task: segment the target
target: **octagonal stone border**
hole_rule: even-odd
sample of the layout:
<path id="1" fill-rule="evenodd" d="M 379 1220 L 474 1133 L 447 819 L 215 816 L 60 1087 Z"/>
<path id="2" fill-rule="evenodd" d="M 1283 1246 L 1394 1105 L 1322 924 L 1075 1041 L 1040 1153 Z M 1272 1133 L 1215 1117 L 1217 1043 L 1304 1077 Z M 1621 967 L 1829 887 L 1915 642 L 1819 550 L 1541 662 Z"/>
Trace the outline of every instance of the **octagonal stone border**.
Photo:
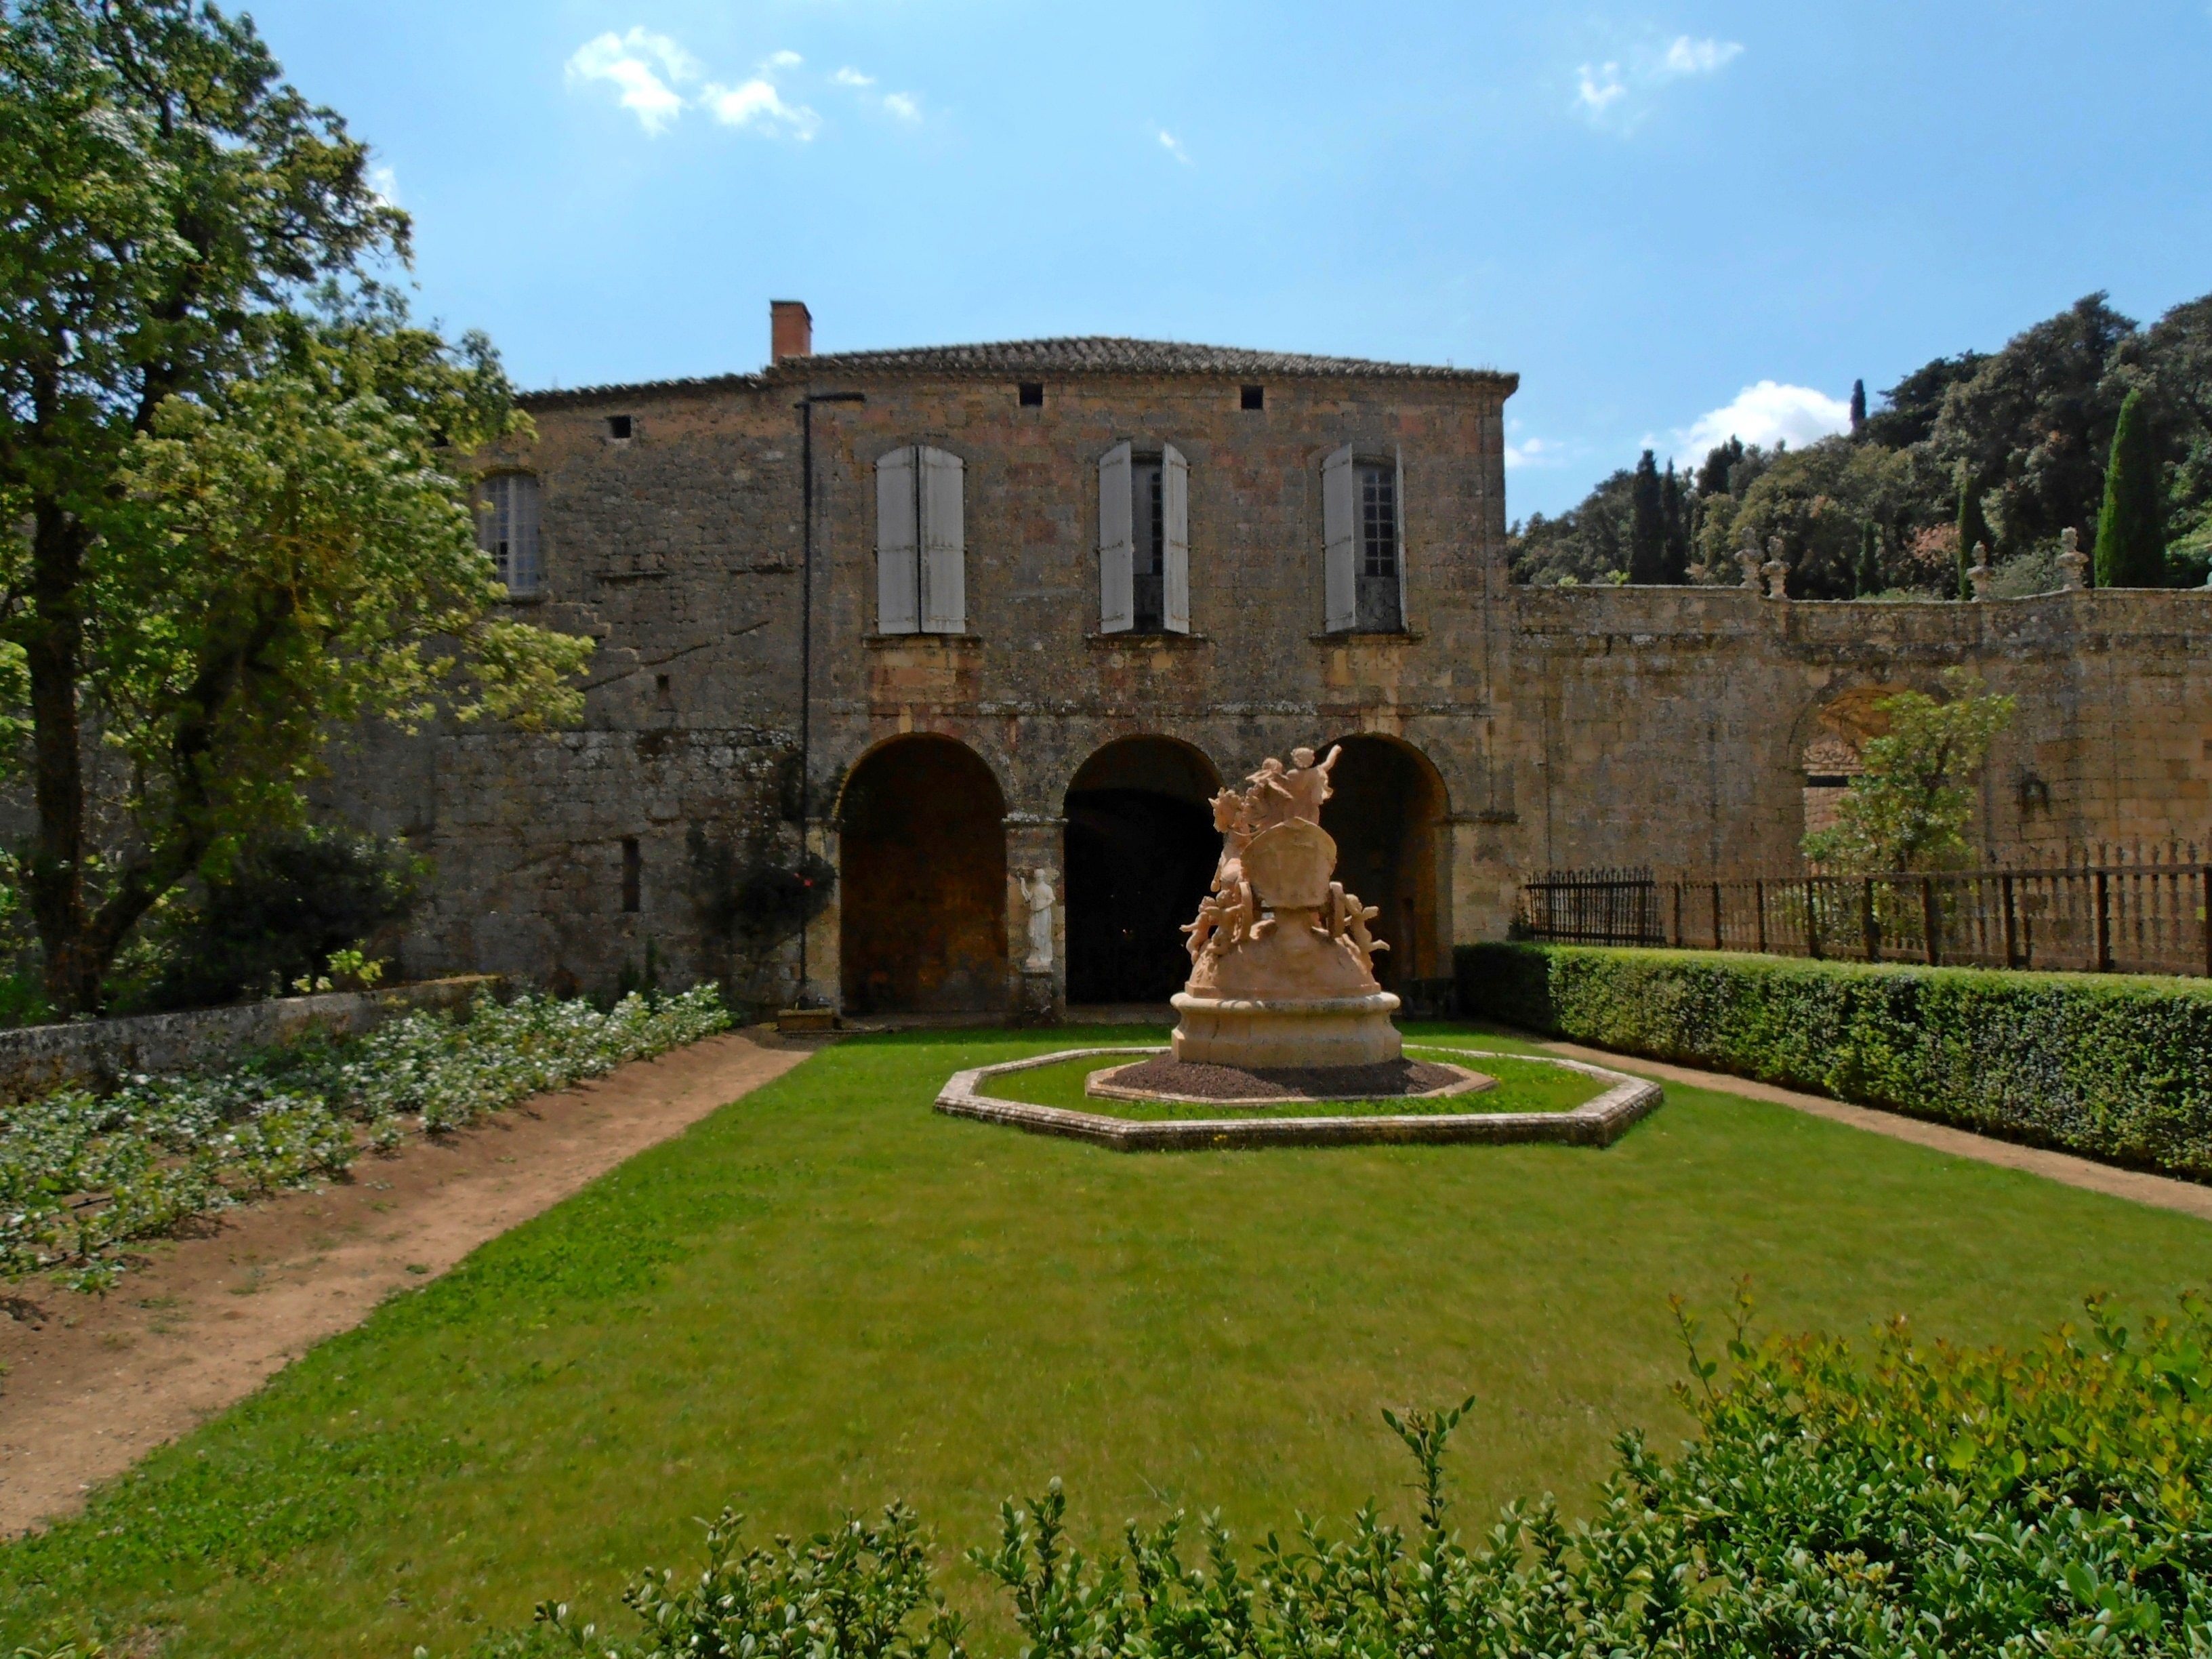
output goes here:
<path id="1" fill-rule="evenodd" d="M 1660 1085 L 1575 1060 L 1418 1044 L 1423 1050 L 1465 1059 L 1528 1060 L 1581 1073 L 1613 1085 L 1588 1103 L 1564 1113 L 1429 1114 L 1324 1117 L 1242 1116 L 1231 1119 L 1133 1121 L 1103 1115 L 991 1098 L 979 1086 L 988 1078 L 1076 1059 L 1103 1055 L 1139 1055 L 1168 1052 L 1163 1046 L 1074 1048 L 961 1071 L 949 1079 L 934 1103 L 938 1111 L 1037 1133 L 1076 1139 L 1124 1152 L 1346 1146 L 1367 1144 L 1540 1143 L 1607 1146 L 1664 1101 Z"/>

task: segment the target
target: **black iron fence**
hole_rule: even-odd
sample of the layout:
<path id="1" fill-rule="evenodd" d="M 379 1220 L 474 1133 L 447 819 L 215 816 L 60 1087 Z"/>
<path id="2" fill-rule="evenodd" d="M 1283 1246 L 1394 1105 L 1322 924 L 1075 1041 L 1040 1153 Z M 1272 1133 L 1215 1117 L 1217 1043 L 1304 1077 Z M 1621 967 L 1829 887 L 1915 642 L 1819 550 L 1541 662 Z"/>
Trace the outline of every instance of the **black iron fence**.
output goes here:
<path id="1" fill-rule="evenodd" d="M 1661 878 L 1647 868 L 1550 872 L 1522 885 L 1518 930 L 1526 937 L 1561 942 L 1703 948 L 1880 962 L 2212 975 L 2212 863 L 2200 861 L 2196 845 L 2148 849 L 2103 847 L 2053 866 L 1845 875 L 1820 872 L 1709 880 Z"/>

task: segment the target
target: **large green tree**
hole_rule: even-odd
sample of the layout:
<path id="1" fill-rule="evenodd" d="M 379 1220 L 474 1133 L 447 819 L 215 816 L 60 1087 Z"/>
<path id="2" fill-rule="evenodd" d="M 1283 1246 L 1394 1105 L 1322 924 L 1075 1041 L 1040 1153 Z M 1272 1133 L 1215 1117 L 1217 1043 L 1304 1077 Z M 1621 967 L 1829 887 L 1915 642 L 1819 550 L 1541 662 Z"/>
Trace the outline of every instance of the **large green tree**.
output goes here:
<path id="1" fill-rule="evenodd" d="M 256 830 L 294 820 L 332 724 L 374 716 L 487 715 L 536 726 L 574 718 L 585 644 L 505 617 L 490 566 L 471 544 L 469 487 L 443 461 L 513 426 L 510 391 L 488 345 L 414 328 L 377 278 L 408 256 L 409 222 L 370 185 L 367 148 L 288 84 L 249 21 L 182 0 L 6 0 L 0 12 L 0 637 L 37 825 L 21 861 L 52 1001 L 63 1012 L 97 1009 L 113 955 L 151 905 L 195 872 L 216 873 Z"/>
<path id="2" fill-rule="evenodd" d="M 2165 578 L 2164 497 L 2160 484 L 2160 464 L 2142 392 L 2131 390 L 2124 400 L 2113 434 L 2094 547 L 2095 579 L 2100 587 L 2148 587 L 2163 586 Z"/>

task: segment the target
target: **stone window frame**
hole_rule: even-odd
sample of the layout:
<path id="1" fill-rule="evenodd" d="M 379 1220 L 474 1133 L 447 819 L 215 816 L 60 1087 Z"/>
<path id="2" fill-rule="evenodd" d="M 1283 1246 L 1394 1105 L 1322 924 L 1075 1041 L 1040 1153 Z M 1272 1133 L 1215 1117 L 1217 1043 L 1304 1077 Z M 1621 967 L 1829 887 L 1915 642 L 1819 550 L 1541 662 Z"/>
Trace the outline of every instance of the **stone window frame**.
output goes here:
<path id="1" fill-rule="evenodd" d="M 1324 633 L 1403 635 L 1411 632 L 1407 592 L 1407 501 L 1403 450 L 1346 443 L 1330 452 L 1322 460 Z M 1366 479 L 1376 471 L 1386 471 L 1391 481 L 1391 570 L 1371 573 Z"/>
<path id="2" fill-rule="evenodd" d="M 542 599 L 545 586 L 543 526 L 544 484 L 538 474 L 526 468 L 510 467 L 489 471 L 479 479 L 479 502 L 475 514 L 477 546 L 492 559 L 498 580 L 507 586 L 509 600 L 529 601 Z M 518 487 L 526 483 L 526 493 Z"/>

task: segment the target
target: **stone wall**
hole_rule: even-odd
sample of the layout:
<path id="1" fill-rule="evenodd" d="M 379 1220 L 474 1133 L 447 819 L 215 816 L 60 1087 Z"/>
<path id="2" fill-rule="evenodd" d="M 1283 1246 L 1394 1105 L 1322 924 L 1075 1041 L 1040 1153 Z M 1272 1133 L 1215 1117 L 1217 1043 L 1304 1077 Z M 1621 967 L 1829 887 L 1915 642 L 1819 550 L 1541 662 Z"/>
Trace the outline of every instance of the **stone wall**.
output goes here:
<path id="1" fill-rule="evenodd" d="M 342 1034 L 367 1030 L 391 1018 L 422 1010 L 459 1008 L 499 987 L 496 976 L 465 975 L 364 993 L 338 993 L 271 1000 L 229 1007 L 0 1030 L 0 1103 L 18 1102 L 73 1085 L 106 1089 L 130 1073 L 179 1074 L 222 1066 L 245 1052 L 298 1039 L 313 1030 Z"/>
<path id="2" fill-rule="evenodd" d="M 342 764 L 337 793 L 350 813 L 432 854 L 438 890 L 404 952 L 410 974 L 482 969 L 599 987 L 653 947 L 670 980 L 722 979 L 738 1002 L 772 1007 L 806 989 L 825 1000 L 843 993 L 843 793 L 872 755 L 913 733 L 951 738 L 979 757 L 1004 817 L 1003 990 L 981 994 L 994 1006 L 1048 1014 L 1065 998 L 1065 920 L 1052 973 L 1026 975 L 1025 872 L 1065 869 L 1065 797 L 1084 763 L 1121 739 L 1171 739 L 1180 764 L 1226 781 L 1299 744 L 1368 735 L 1348 763 L 1397 777 L 1404 821 L 1374 854 L 1414 977 L 1448 960 L 1450 945 L 1501 933 L 1521 878 L 1541 867 L 1638 863 L 1686 872 L 1790 865 L 1804 822 L 1808 751 L 1823 737 L 1858 741 L 1873 698 L 1965 662 L 2021 702 L 1988 771 L 1981 835 L 1992 854 L 2054 854 L 2069 842 L 2206 837 L 2212 718 L 2204 663 L 2212 595 L 2121 592 L 1970 605 L 1804 604 L 1717 589 L 1515 590 L 1505 582 L 1503 404 L 1513 381 L 1493 374 L 1268 376 L 1263 410 L 1242 408 L 1237 375 L 1091 373 L 1047 378 L 1042 407 L 1023 406 L 1015 377 L 852 368 L 825 358 L 717 381 L 544 395 L 531 401 L 538 436 L 490 459 L 541 477 L 547 591 L 527 614 L 599 639 L 583 729 L 543 740 L 497 732 L 367 737 Z M 1190 462 L 1190 635 L 1099 634 L 1097 461 L 1119 441 L 1173 444 Z M 911 442 L 951 450 L 966 462 L 967 635 L 878 637 L 874 631 L 874 459 Z M 1404 457 L 1408 630 L 1398 636 L 1322 632 L 1320 462 L 1344 442 Z M 856 390 L 866 402 L 816 406 L 811 766 L 799 775 L 802 489 L 797 398 Z M 624 908 L 626 860 L 637 872 L 635 910 Z M 1117 751 L 1141 766 L 1167 747 Z"/>

